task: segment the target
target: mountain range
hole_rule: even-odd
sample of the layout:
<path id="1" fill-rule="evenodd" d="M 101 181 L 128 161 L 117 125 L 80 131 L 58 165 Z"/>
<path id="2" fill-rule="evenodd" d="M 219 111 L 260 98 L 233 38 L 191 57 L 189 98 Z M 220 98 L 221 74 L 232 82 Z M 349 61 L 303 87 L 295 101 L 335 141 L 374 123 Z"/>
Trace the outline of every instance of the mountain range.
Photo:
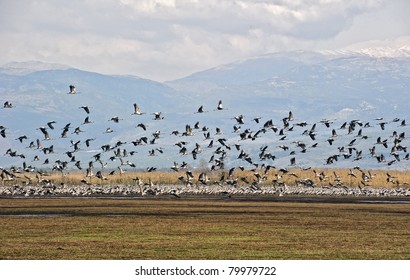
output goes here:
<path id="1" fill-rule="evenodd" d="M 37 168 L 52 168 L 56 162 L 68 161 L 68 168 L 74 168 L 74 162 L 81 161 L 84 168 L 101 153 L 101 162 L 113 170 L 122 164 L 125 169 L 169 168 L 176 163 L 186 162 L 191 168 L 216 167 L 213 158 L 222 158 L 214 149 L 224 150 L 223 159 L 225 167 L 244 165 L 249 168 L 269 163 L 278 167 L 298 166 L 302 168 L 327 166 L 329 157 L 339 153 L 340 160 L 332 161 L 330 167 L 347 168 L 359 165 L 364 168 L 387 169 L 409 169 L 405 150 L 393 151 L 395 135 L 408 131 L 407 125 L 402 125 L 408 116 L 410 73 L 410 56 L 405 53 L 394 56 L 383 56 L 359 52 L 318 52 L 296 51 L 263 55 L 202 71 L 180 79 L 161 83 L 133 76 L 105 75 L 73 68 L 65 65 L 38 62 L 10 63 L 0 67 L 0 102 L 12 105 L 0 109 L 0 126 L 5 133 L 0 139 L 0 166 L 6 167 L 28 165 Z M 352 139 L 357 139 L 352 156 L 342 161 L 341 147 L 347 149 Z M 377 146 L 377 154 L 385 157 L 387 161 L 378 161 L 369 151 L 373 146 Z M 357 124 L 354 132 L 349 133 L 342 128 L 344 123 Z M 262 159 L 258 156 L 264 148 L 275 158 Z M 252 161 L 245 161 L 237 156 L 242 151 L 250 155 Z M 183 155 L 177 143 L 186 141 L 187 154 Z M 70 123 L 67 137 L 61 137 L 62 129 Z M 133 144 L 145 137 L 154 143 Z M 389 142 L 387 149 L 377 141 L 378 137 Z M 135 102 L 144 114 L 133 114 Z M 76 85 L 76 94 L 69 94 L 69 85 Z M 270 120 L 272 125 L 252 138 Z M 45 139 L 41 127 L 45 127 L 51 139 Z M 181 136 L 189 127 L 193 129 L 190 136 Z M 400 139 L 401 147 L 406 147 L 408 138 Z M 306 136 L 314 127 L 315 139 Z M 200 149 L 195 160 L 192 153 L 199 145 Z M 240 138 L 243 132 L 248 132 L 249 140 Z M 223 103 L 223 110 L 216 109 L 220 99 Z M 300 147 L 300 142 L 308 147 L 305 152 Z M 358 138 L 360 128 L 366 137 Z M 28 138 L 20 142 L 17 138 L 24 135 Z M 85 139 L 91 139 L 89 147 L 85 145 Z M 68 156 L 67 151 L 75 154 L 75 159 Z M 290 158 L 296 158 L 296 164 L 290 164 Z M 111 147 L 107 152 L 102 149 L 103 145 Z M 201 105 L 205 113 L 197 113 Z M 54 129 L 46 125 L 53 121 Z M 333 128 L 339 136 L 331 135 Z M 37 139 L 41 142 L 42 147 L 37 147 Z M 356 153 L 360 151 L 362 155 L 359 160 Z M 84 109 L 85 105 L 90 109 L 88 114 Z M 289 111 L 295 117 L 289 120 Z M 30 147 L 30 142 L 36 143 L 35 147 Z M 157 120 L 154 113 L 161 113 Z M 210 138 L 203 136 L 209 131 Z M 333 137 L 332 145 L 327 141 Z M 214 146 L 208 148 L 213 139 Z M 84 123 L 87 116 L 90 123 Z M 81 132 L 74 133 L 77 127 Z M 237 120 L 241 115 L 242 123 Z M 216 133 L 217 127 L 222 133 Z M 115 154 L 119 150 L 123 155 Z M 400 162 L 395 153 L 399 153 Z"/>

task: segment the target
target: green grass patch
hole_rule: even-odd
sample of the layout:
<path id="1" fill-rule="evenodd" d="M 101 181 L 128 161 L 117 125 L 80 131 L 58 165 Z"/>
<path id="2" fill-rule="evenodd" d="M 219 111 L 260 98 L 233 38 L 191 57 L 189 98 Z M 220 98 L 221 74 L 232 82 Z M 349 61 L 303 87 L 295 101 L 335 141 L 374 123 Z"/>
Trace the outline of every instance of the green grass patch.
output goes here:
<path id="1" fill-rule="evenodd" d="M 74 199 L 0 199 L 1 234 L 0 259 L 410 259 L 410 204 L 306 203 L 294 202 L 217 200 L 167 199 L 146 200 Z M 69 214 L 73 216 L 17 216 L 30 213 Z"/>

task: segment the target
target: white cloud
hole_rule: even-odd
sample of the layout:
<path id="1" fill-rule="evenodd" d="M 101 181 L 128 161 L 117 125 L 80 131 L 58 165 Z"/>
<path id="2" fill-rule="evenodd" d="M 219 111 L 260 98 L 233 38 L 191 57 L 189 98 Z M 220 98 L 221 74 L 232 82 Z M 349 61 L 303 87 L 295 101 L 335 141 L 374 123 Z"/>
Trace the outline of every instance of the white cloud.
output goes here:
<path id="1" fill-rule="evenodd" d="M 163 7 L 175 7 L 175 1 L 171 0 L 152 0 L 154 1 L 142 0 L 138 1 L 132 0 L 120 0 L 119 2 L 127 6 L 129 6 L 133 8 L 138 11 L 145 12 L 153 13 L 157 11 L 159 9 Z"/>
<path id="2" fill-rule="evenodd" d="M 0 34 L 2 38 L 0 64 L 15 60 L 39 60 L 62 63 L 85 69 L 107 73 L 127 73 L 158 80 L 167 80 L 177 78 L 192 72 L 252 56 L 280 50 L 341 48 L 362 41 L 381 40 L 410 34 L 410 25 L 406 11 L 410 6 L 407 0 L 390 1 L 374 0 L 351 1 L 333 0 L 283 0 L 277 1 L 259 0 L 255 1 L 247 0 L 129 0 L 47 1 L 43 0 L 31 1 L 18 1 L 6 0 L 0 2 Z M 397 21 L 385 21 L 392 17 Z M 378 29 L 373 29 L 371 25 L 376 25 Z"/>

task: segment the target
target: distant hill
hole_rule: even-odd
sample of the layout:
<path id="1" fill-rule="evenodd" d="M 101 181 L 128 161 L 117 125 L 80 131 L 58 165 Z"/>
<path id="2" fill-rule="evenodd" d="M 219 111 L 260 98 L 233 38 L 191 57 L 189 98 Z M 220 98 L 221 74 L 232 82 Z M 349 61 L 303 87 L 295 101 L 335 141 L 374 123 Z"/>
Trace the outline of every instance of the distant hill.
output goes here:
<path id="1" fill-rule="evenodd" d="M 238 101 L 236 106 L 244 106 L 271 103 L 274 111 L 295 109 L 305 118 L 312 116 L 322 118 L 336 115 L 346 115 L 346 108 L 354 114 L 345 117 L 359 117 L 364 116 L 377 117 L 380 113 L 390 118 L 407 113 L 406 101 L 409 101 L 408 86 L 410 82 L 410 56 L 388 57 L 371 56 L 365 53 L 343 52 L 298 52 L 276 53 L 221 66 L 193 74 L 185 78 L 169 82 L 168 85 L 195 98 L 205 96 L 219 96 L 223 98 L 235 97 Z"/>
<path id="2" fill-rule="evenodd" d="M 7 165 L 10 160 L 14 163 L 16 159 L 3 156 L 8 148 L 17 149 L 28 153 L 27 164 L 31 161 L 37 151 L 24 148 L 31 142 L 44 137 L 38 127 L 47 126 L 47 122 L 56 121 L 54 130 L 48 128 L 52 140 L 44 142 L 43 145 L 54 145 L 59 154 L 49 156 L 61 159 L 61 153 L 71 150 L 67 144 L 69 140 L 77 141 L 84 137 L 97 139 L 91 145 L 96 151 L 100 146 L 114 141 L 114 135 L 129 134 L 136 131 L 135 127 L 138 121 L 137 117 L 131 115 L 134 111 L 133 103 L 136 103 L 146 115 L 140 116 L 145 119 L 153 117 L 152 112 L 160 111 L 175 105 L 175 90 L 163 84 L 131 76 L 111 76 L 70 68 L 65 69 L 58 69 L 34 71 L 30 69 L 26 75 L 22 73 L 12 74 L 5 69 L 0 69 L 0 94 L 2 102 L 10 101 L 14 108 L 0 108 L 1 120 L 0 125 L 6 127 L 7 137 L 0 140 L 2 158 L 0 164 Z M 62 128 L 70 122 L 71 126 L 67 139 L 61 139 Z M 29 139 L 25 141 L 24 145 L 15 139 L 22 135 L 27 135 Z M 68 94 L 70 84 L 76 86 L 77 94 Z M 102 134 L 109 128 L 116 130 L 116 134 L 108 135 Z M 121 120 L 118 124 L 108 120 L 117 115 Z M 72 133 L 76 127 L 81 127 L 82 132 L 77 135 Z M 86 113 L 81 106 L 89 106 L 90 114 Z M 87 115 L 91 123 L 83 124 Z"/>
<path id="3" fill-rule="evenodd" d="M 154 167 L 168 169 L 175 163 L 187 162 L 189 167 L 211 167 L 222 160 L 225 167 L 243 165 L 248 168 L 270 164 L 279 167 L 331 167 L 350 168 L 357 165 L 367 168 L 388 169 L 408 169 L 407 150 L 393 150 L 395 135 L 402 133 L 408 134 L 408 126 L 401 125 L 408 117 L 410 74 L 410 58 L 406 56 L 377 56 L 365 53 L 304 52 L 300 51 L 265 55 L 199 72 L 178 80 L 162 83 L 129 76 L 113 76 L 84 71 L 66 66 L 33 62 L 15 65 L 10 64 L 0 69 L 0 94 L 2 103 L 9 101 L 14 107 L 0 109 L 0 126 L 5 127 L 6 137 L 0 137 L 0 166 L 7 167 L 12 165 L 21 166 L 23 161 L 37 168 L 52 168 L 56 161 L 68 161 L 68 168 L 75 169 L 74 162 L 79 160 L 85 169 L 91 160 L 98 167 L 100 163 L 95 161 L 95 156 L 101 153 L 101 161 L 109 169 L 115 169 L 123 163 L 122 168 L 130 170 Z M 55 152 L 50 154 L 36 147 L 28 148 L 30 141 L 41 140 L 43 147 L 53 146 Z M 55 129 L 47 128 L 51 139 L 46 141 L 39 128 L 51 121 L 55 121 Z M 379 162 L 369 151 L 373 147 L 387 160 Z M 61 138 L 62 128 L 70 122 L 70 128 L 66 138 Z M 133 145 L 142 137 L 146 137 L 152 144 Z M 145 114 L 133 116 L 135 102 Z M 342 125 L 357 124 L 354 131 L 350 133 Z M 250 155 L 251 162 L 238 157 L 243 151 Z M 68 94 L 70 84 L 77 86 L 77 94 Z M 24 154 L 25 158 L 9 156 L 8 149 L 19 154 Z M 260 158 L 263 147 L 273 158 Z M 339 158 L 328 165 L 325 161 L 334 154 Z M 291 110 L 294 116 L 285 128 L 286 118 Z M 192 136 L 182 136 L 188 126 L 192 128 Z M 314 141 L 308 134 L 316 122 Z M 349 144 L 355 139 L 350 156 L 346 156 Z M 378 137 L 388 142 L 387 148 L 376 141 Z M 224 110 L 216 110 L 219 99 L 223 101 Z M 408 138 L 399 140 L 402 147 L 408 146 Z M 21 143 L 17 138 L 25 134 L 29 138 Z M 161 112 L 160 120 L 154 120 L 154 112 Z M 249 137 L 245 140 L 241 140 L 240 134 L 246 132 Z M 88 148 L 85 144 L 85 139 L 94 139 Z M 90 106 L 89 115 L 80 106 Z M 243 124 L 233 118 L 243 115 Z M 291 157 L 296 157 L 296 165 L 290 165 Z M 184 154 L 176 144 L 182 145 L 187 150 Z M 92 123 L 82 124 L 87 115 Z M 118 123 L 110 120 L 115 115 L 120 119 Z M 333 128 L 338 134 L 331 142 Z M 205 113 L 196 113 L 201 105 Z M 78 127 L 83 131 L 77 134 L 73 131 Z M 141 128 L 138 124 L 146 124 L 146 131 Z M 110 149 L 106 152 L 101 148 L 108 145 Z M 105 133 L 108 128 L 112 129 L 113 133 Z M 75 159 L 66 154 L 71 151 Z M 262 126 L 271 120 L 272 125 Z M 78 151 L 73 150 L 78 141 Z M 49 164 L 43 164 L 45 159 L 49 160 Z M 216 133 L 217 128 L 221 130 L 221 134 Z M 278 135 L 282 128 L 284 135 Z M 201 150 L 194 152 L 199 145 Z M 214 146 L 208 147 L 212 140 Z M 209 132 L 210 138 L 204 136 Z"/>

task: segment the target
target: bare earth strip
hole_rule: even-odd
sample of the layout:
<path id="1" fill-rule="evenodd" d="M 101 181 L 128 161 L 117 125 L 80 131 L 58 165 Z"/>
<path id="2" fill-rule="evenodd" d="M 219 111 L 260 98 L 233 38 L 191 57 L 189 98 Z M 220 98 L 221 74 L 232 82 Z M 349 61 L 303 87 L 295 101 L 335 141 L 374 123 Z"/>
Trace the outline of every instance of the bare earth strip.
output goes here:
<path id="1" fill-rule="evenodd" d="M 0 199 L 1 240 L 0 259 L 221 259 L 410 259 L 410 203 L 385 203 L 369 200 L 365 203 L 356 203 L 360 200 L 349 200 L 328 199 L 314 201 L 269 199 L 209 198 L 191 198 L 173 199 L 165 198 L 112 199 L 102 198 L 94 199 L 86 198 L 34 198 L 20 199 L 6 198 Z"/>

